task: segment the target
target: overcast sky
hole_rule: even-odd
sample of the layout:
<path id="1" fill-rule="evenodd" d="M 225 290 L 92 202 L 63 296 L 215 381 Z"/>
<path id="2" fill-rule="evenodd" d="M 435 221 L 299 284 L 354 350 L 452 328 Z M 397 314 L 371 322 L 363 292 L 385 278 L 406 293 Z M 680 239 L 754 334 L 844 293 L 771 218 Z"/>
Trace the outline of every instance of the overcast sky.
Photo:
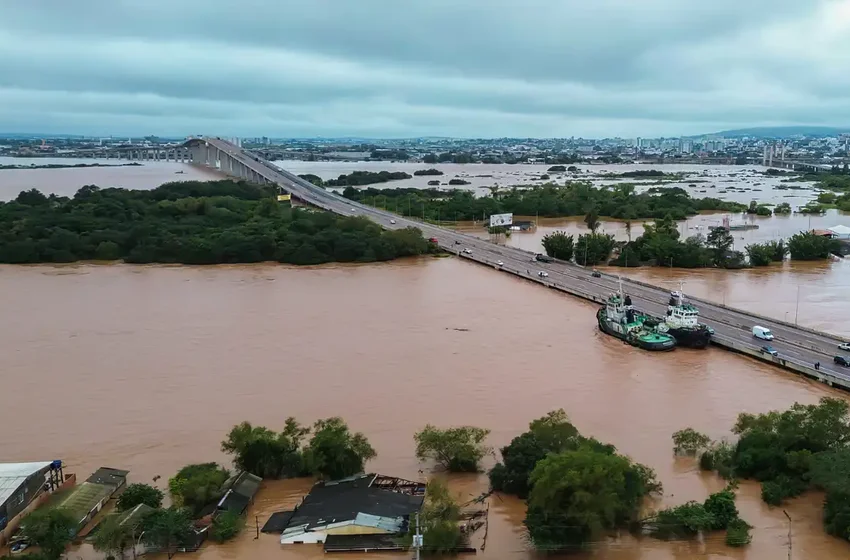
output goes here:
<path id="1" fill-rule="evenodd" d="M 650 136 L 692 134 L 756 125 L 850 125 L 850 0 L 79 0 L 6 0 L 0 16 L 0 132 L 253 136 L 480 137 Z"/>

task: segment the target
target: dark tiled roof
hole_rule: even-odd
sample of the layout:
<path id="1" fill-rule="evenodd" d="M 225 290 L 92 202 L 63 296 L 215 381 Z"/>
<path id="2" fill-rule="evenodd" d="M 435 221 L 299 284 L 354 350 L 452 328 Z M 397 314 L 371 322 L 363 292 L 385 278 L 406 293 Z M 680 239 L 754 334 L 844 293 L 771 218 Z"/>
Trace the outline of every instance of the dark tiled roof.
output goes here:
<path id="1" fill-rule="evenodd" d="M 358 513 L 395 518 L 409 515 L 421 509 L 424 497 L 370 486 L 376 475 L 362 475 L 339 481 L 321 482 L 316 484 L 295 512 L 288 526 L 293 527 L 305 525 L 311 527 L 351 520 L 355 519 Z"/>
<path id="2" fill-rule="evenodd" d="M 101 467 L 86 480 L 86 482 L 115 487 L 120 487 L 126 482 L 126 478 L 130 471 L 106 467 Z"/>
<path id="3" fill-rule="evenodd" d="M 262 528 L 260 532 L 267 533 L 282 533 L 289 523 L 295 511 L 282 511 L 273 513 L 269 519 Z"/>

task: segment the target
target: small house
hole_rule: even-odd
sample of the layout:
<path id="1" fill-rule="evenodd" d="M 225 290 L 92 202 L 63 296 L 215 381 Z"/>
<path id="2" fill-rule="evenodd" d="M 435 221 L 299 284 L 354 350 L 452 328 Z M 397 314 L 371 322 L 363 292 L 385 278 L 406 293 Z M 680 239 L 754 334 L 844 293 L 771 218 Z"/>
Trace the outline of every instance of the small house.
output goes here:
<path id="1" fill-rule="evenodd" d="M 292 514 L 281 536 L 280 544 L 324 543 L 329 535 L 399 535 L 407 532 L 411 516 L 420 510 L 424 500 L 425 484 L 401 479 L 373 474 L 361 474 L 344 479 L 317 483 Z"/>
<path id="2" fill-rule="evenodd" d="M 227 488 L 222 497 L 217 504 L 216 511 L 220 512 L 225 511 L 233 512 L 242 515 L 250 504 L 258 491 L 262 480 L 262 478 L 247 472 L 241 472 L 226 481 L 224 487 Z"/>

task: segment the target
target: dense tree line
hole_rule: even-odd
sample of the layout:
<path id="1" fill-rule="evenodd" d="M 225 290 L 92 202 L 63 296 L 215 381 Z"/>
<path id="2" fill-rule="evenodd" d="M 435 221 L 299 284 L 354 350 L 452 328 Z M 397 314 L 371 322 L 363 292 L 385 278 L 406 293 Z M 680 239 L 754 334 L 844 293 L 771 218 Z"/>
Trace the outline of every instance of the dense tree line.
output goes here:
<path id="1" fill-rule="evenodd" d="M 339 479 L 361 472 L 366 462 L 375 457 L 376 453 L 362 433 L 352 433 L 342 418 L 334 417 L 316 421 L 311 428 L 302 426 L 291 416 L 286 421 L 282 432 L 276 432 L 262 426 L 254 426 L 246 421 L 234 427 L 220 446 L 223 452 L 233 455 L 233 463 L 241 470 L 247 471 L 263 478 L 283 478 L 314 475 L 329 479 Z M 309 441 L 303 445 L 304 438 L 312 433 Z"/>
<path id="2" fill-rule="evenodd" d="M 389 209 L 405 215 L 435 219 L 464 220 L 481 219 L 492 214 L 510 212 L 516 215 L 552 217 L 583 216 L 592 208 L 598 215 L 624 219 L 663 218 L 668 215 L 678 221 L 702 211 L 724 211 L 739 212 L 745 210 L 746 206 L 713 198 L 694 199 L 684 190 L 677 187 L 657 189 L 650 193 L 636 193 L 633 184 L 623 184 L 599 189 L 587 181 L 568 182 L 565 186 L 545 185 L 527 188 L 515 187 L 503 191 L 494 186 L 488 196 L 478 196 L 467 190 L 414 189 L 410 188 L 386 189 L 368 188 L 364 189 L 346 188 L 343 193 L 346 198 Z"/>
<path id="3" fill-rule="evenodd" d="M 727 479 L 752 479 L 761 482 L 763 501 L 774 506 L 781 505 L 786 499 L 797 496 L 810 489 L 819 489 L 827 493 L 823 511 L 823 523 L 828 533 L 850 541 L 850 407 L 845 400 L 825 397 L 816 405 L 795 404 L 786 410 L 758 414 L 740 413 L 732 431 L 739 437 L 736 442 L 711 442 L 709 438 L 692 430 L 684 430 L 674 434 L 675 449 L 698 455 L 701 468 L 716 471 Z"/>
<path id="4" fill-rule="evenodd" d="M 444 174 L 443 172 L 437 169 L 433 168 L 425 169 L 418 170 L 414 172 L 414 176 L 439 176 Z"/>
<path id="5" fill-rule="evenodd" d="M 363 217 L 340 217 L 324 212 L 292 208 L 276 201 L 274 188 L 227 180 L 220 181 L 168 183 L 150 191 L 84 186 L 72 198 L 44 195 L 36 190 L 23 191 L 14 201 L 0 204 L 0 263 L 70 262 L 81 260 L 123 260 L 134 263 L 169 263 L 202 264 L 278 261 L 293 264 L 317 264 L 334 261 L 345 262 L 385 261 L 398 257 L 422 254 L 434 249 L 422 236 L 420 231 L 412 228 L 388 232 Z"/>
<path id="6" fill-rule="evenodd" d="M 325 181 L 322 186 L 333 187 L 359 186 L 373 184 L 384 183 L 396 180 L 410 179 L 412 176 L 405 172 L 398 172 L 382 171 L 378 172 L 364 171 L 354 171 L 348 174 L 341 174 L 338 178 Z"/>

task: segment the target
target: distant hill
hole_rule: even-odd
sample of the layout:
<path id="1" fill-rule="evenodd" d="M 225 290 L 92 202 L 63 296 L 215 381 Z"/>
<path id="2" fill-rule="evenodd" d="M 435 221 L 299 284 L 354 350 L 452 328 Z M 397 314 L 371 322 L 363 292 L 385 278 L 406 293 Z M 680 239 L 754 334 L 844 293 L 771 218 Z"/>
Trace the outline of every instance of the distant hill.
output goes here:
<path id="1" fill-rule="evenodd" d="M 745 137 L 768 138 L 785 138 L 795 136 L 833 136 L 845 133 L 850 133 L 850 127 L 797 126 L 784 126 L 780 127 L 758 127 L 730 130 L 723 131 L 711 134 L 728 138 Z"/>

